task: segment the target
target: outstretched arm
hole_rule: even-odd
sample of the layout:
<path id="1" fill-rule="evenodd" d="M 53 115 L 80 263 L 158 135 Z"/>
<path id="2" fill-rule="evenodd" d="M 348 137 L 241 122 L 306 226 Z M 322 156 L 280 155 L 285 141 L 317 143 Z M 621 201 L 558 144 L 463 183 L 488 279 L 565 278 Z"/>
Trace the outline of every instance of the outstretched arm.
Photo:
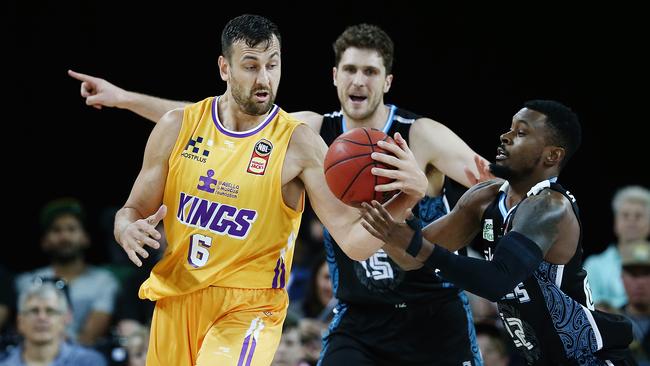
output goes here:
<path id="1" fill-rule="evenodd" d="M 415 220 L 409 224 L 403 221 L 397 220 L 375 201 L 372 205 L 364 204 L 363 225 L 372 235 L 387 243 L 382 247 L 401 268 L 408 270 L 418 269 L 423 266 L 423 263 L 435 247 L 428 242 L 434 242 L 452 251 L 459 249 L 467 244 L 478 233 L 480 222 L 480 215 L 502 182 L 498 180 L 482 183 L 471 188 L 461 197 L 458 203 L 450 213 L 438 219 L 427 226 L 424 231 L 414 229 L 420 227 L 420 220 Z M 429 240 L 421 241 L 422 234 Z M 405 216 L 413 218 L 408 211 Z M 413 238 L 416 233 L 419 237 Z"/>
<path id="2" fill-rule="evenodd" d="M 570 220 L 568 203 L 550 195 L 540 195 L 529 198 L 521 204 L 516 215 L 512 230 L 501 239 L 493 256 L 490 261 L 454 255 L 439 245 L 434 245 L 426 239 L 420 239 L 417 234 L 409 236 L 409 245 L 399 244 L 407 250 L 420 247 L 416 259 L 432 269 L 436 268 L 440 270 L 440 275 L 458 286 L 489 300 L 496 301 L 512 290 L 516 285 L 529 277 L 537 268 L 550 248 L 557 242 L 560 229 Z M 383 235 L 379 225 L 369 222 L 376 234 Z M 381 217 L 371 213 L 374 221 L 381 221 Z"/>
<path id="3" fill-rule="evenodd" d="M 100 110 L 103 106 L 110 107 L 115 107 L 129 110 L 155 123 L 157 123 L 164 114 L 170 110 L 183 107 L 190 102 L 169 100 L 125 90 L 103 79 L 80 73 L 68 69 L 68 75 L 82 82 L 81 85 L 81 96 L 86 99 L 86 104 L 94 107 Z"/>
<path id="4" fill-rule="evenodd" d="M 458 136 L 450 129 L 439 122 L 426 118 L 419 118 L 412 126 L 409 133 L 409 139 L 412 150 L 422 166 L 432 166 L 443 174 L 448 176 L 466 187 L 470 187 L 476 183 L 494 178 L 487 168 L 489 163 L 486 159 L 477 154 Z"/>

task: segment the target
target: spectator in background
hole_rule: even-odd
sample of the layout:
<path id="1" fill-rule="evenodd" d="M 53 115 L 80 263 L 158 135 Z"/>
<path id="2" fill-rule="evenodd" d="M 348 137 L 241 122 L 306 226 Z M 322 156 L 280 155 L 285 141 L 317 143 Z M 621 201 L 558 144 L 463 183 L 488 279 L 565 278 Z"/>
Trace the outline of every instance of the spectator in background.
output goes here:
<path id="1" fill-rule="evenodd" d="M 5 267 L 0 265 L 0 335 L 5 329 L 9 322 L 10 324 L 11 311 L 15 302 L 15 294 L 13 290 L 12 281 L 12 276 L 10 272 Z"/>
<path id="2" fill-rule="evenodd" d="M 271 364 L 273 366 L 302 366 L 304 365 L 303 361 L 304 353 L 301 340 L 301 334 L 299 326 L 299 318 L 294 314 L 288 313 L 283 324 L 281 340 Z"/>
<path id="3" fill-rule="evenodd" d="M 644 240 L 639 242 L 630 243 L 620 249 L 622 265 L 622 280 L 628 300 L 628 303 L 622 308 L 623 314 L 629 317 L 633 324 L 634 341 L 630 346 L 635 358 L 640 366 L 650 366 L 650 242 Z"/>
<path id="4" fill-rule="evenodd" d="M 66 341 L 65 336 L 66 323 L 70 321 L 71 317 L 70 309 L 64 291 L 58 288 L 51 282 L 37 282 L 22 290 L 19 295 L 17 323 L 18 331 L 25 338 L 19 346 L 12 349 L 6 359 L 0 362 L 0 366 L 47 365 L 57 366 L 68 365 L 82 365 L 105 366 L 107 362 L 98 352 Z"/>
<path id="5" fill-rule="evenodd" d="M 333 314 L 332 310 L 336 304 L 336 300 L 333 296 L 332 283 L 329 272 L 328 264 L 326 260 L 326 256 L 323 251 L 315 262 L 313 262 L 305 297 L 300 305 L 300 311 L 304 317 L 316 319 L 320 320 L 324 322 L 329 322 Z"/>
<path id="6" fill-rule="evenodd" d="M 30 286 L 35 279 L 62 279 L 68 284 L 71 306 L 73 310 L 73 318 L 68 328 L 68 336 L 73 340 L 85 345 L 93 345 L 102 337 L 107 335 L 119 286 L 117 281 L 109 271 L 92 266 L 85 261 L 84 252 L 90 245 L 90 238 L 84 227 L 85 217 L 82 206 L 77 200 L 69 198 L 62 198 L 49 203 L 42 209 L 40 220 L 44 232 L 41 243 L 42 250 L 52 259 L 50 265 L 31 272 L 23 273 L 16 278 L 16 287 L 18 292 L 22 292 Z"/>
<path id="7" fill-rule="evenodd" d="M 12 315 L 16 302 L 16 296 L 14 292 L 13 279 L 11 272 L 0 264 L 0 361 L 5 357 L 5 349 L 9 346 L 15 344 L 14 340 L 12 336 L 15 332 L 12 325 Z"/>
<path id="8" fill-rule="evenodd" d="M 508 366 L 510 363 L 510 352 L 505 339 L 498 328 L 492 324 L 486 323 L 475 323 L 478 344 L 483 358 L 483 366 Z"/>
<path id="9" fill-rule="evenodd" d="M 299 320 L 300 338 L 302 347 L 303 359 L 303 364 L 306 366 L 317 366 L 323 345 L 322 339 L 323 335 L 327 329 L 328 324 L 319 319 L 303 318 Z"/>
<path id="10" fill-rule="evenodd" d="M 612 201 L 612 206 L 614 214 L 614 231 L 617 238 L 617 243 L 613 243 L 602 253 L 588 257 L 583 266 L 587 270 L 589 283 L 592 292 L 593 300 L 597 307 L 608 312 L 622 307 L 627 301 L 621 275 L 621 259 L 619 251 L 630 243 L 648 238 L 650 234 L 650 190 L 640 186 L 626 186 L 617 191 Z"/>
<path id="11" fill-rule="evenodd" d="M 502 327 L 501 323 L 501 319 L 499 318 L 498 311 L 496 303 L 471 293 L 467 293 L 469 302 L 471 309 L 473 317 L 474 323 L 483 323 L 493 325 L 498 327 Z"/>

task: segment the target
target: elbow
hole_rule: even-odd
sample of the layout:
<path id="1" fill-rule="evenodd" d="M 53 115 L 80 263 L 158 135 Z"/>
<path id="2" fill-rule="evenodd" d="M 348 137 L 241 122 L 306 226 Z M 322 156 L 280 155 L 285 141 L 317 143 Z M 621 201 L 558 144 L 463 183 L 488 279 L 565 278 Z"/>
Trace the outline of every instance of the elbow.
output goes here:
<path id="1" fill-rule="evenodd" d="M 357 248 L 353 246 L 345 245 L 340 245 L 341 248 L 344 253 L 351 259 L 357 261 L 363 261 L 367 259 L 371 256 L 372 256 L 373 252 L 368 253 L 367 251 L 361 250 L 361 248 Z"/>
<path id="2" fill-rule="evenodd" d="M 480 296 L 492 302 L 496 302 L 503 298 L 507 293 L 507 291 L 499 292 L 501 291 L 491 291 L 493 292 L 486 293 Z"/>

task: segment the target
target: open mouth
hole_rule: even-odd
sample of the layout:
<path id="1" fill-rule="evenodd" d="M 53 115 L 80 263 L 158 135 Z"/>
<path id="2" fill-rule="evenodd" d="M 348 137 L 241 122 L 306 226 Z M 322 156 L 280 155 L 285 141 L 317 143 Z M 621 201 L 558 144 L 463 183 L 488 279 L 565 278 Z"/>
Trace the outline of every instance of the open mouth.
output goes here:
<path id="1" fill-rule="evenodd" d="M 498 147 L 497 150 L 497 154 L 495 159 L 498 161 L 507 159 L 508 158 L 508 154 L 504 148 L 500 147 Z"/>
<path id="2" fill-rule="evenodd" d="M 264 91 L 259 91 L 254 93 L 255 97 L 257 100 L 262 102 L 268 100 L 270 95 L 268 92 Z"/>
<path id="3" fill-rule="evenodd" d="M 356 103 L 360 103 L 366 100 L 367 98 L 366 96 L 350 95 L 349 97 L 352 102 Z"/>

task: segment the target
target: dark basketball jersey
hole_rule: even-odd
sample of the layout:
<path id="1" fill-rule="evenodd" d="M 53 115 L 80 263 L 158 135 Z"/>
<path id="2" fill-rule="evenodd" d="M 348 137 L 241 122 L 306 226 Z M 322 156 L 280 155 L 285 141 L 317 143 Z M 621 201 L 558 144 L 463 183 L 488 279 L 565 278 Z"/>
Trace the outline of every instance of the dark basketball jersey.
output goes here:
<path id="1" fill-rule="evenodd" d="M 607 365 L 621 357 L 620 353 L 630 342 L 626 329 L 628 325 L 622 317 L 595 311 L 585 271 L 582 267 L 582 229 L 576 252 L 566 265 L 558 265 L 543 261 L 532 275 L 497 302 L 499 313 L 505 328 L 517 349 L 530 365 Z M 482 220 L 482 229 L 475 243 L 487 260 L 491 260 L 500 239 L 510 230 L 518 205 L 507 211 L 505 203 L 508 187 L 507 181 L 501 188 L 496 199 L 484 212 Z M 575 198 L 553 179 L 539 182 L 528 192 L 527 197 L 538 194 L 545 189 L 552 189 L 564 195 L 571 203 L 579 223 L 579 213 Z"/>
<path id="2" fill-rule="evenodd" d="M 421 301 L 430 299 L 458 297 L 458 289 L 446 282 L 429 270 L 404 271 L 381 249 L 365 261 L 355 261 L 349 258 L 334 241 L 326 230 L 325 235 L 325 245 L 335 296 L 341 301 L 347 303 L 380 304 L 398 304 L 404 302 Z M 390 113 L 383 131 L 392 137 L 398 131 L 408 141 L 410 127 L 415 120 L 421 117 L 411 112 L 389 105 Z M 413 212 L 419 216 L 425 225 L 445 214 L 450 210 L 445 195 L 435 197 L 424 197 Z M 347 131 L 342 112 L 335 112 L 324 116 L 320 134 L 328 146 L 340 135 Z"/>

